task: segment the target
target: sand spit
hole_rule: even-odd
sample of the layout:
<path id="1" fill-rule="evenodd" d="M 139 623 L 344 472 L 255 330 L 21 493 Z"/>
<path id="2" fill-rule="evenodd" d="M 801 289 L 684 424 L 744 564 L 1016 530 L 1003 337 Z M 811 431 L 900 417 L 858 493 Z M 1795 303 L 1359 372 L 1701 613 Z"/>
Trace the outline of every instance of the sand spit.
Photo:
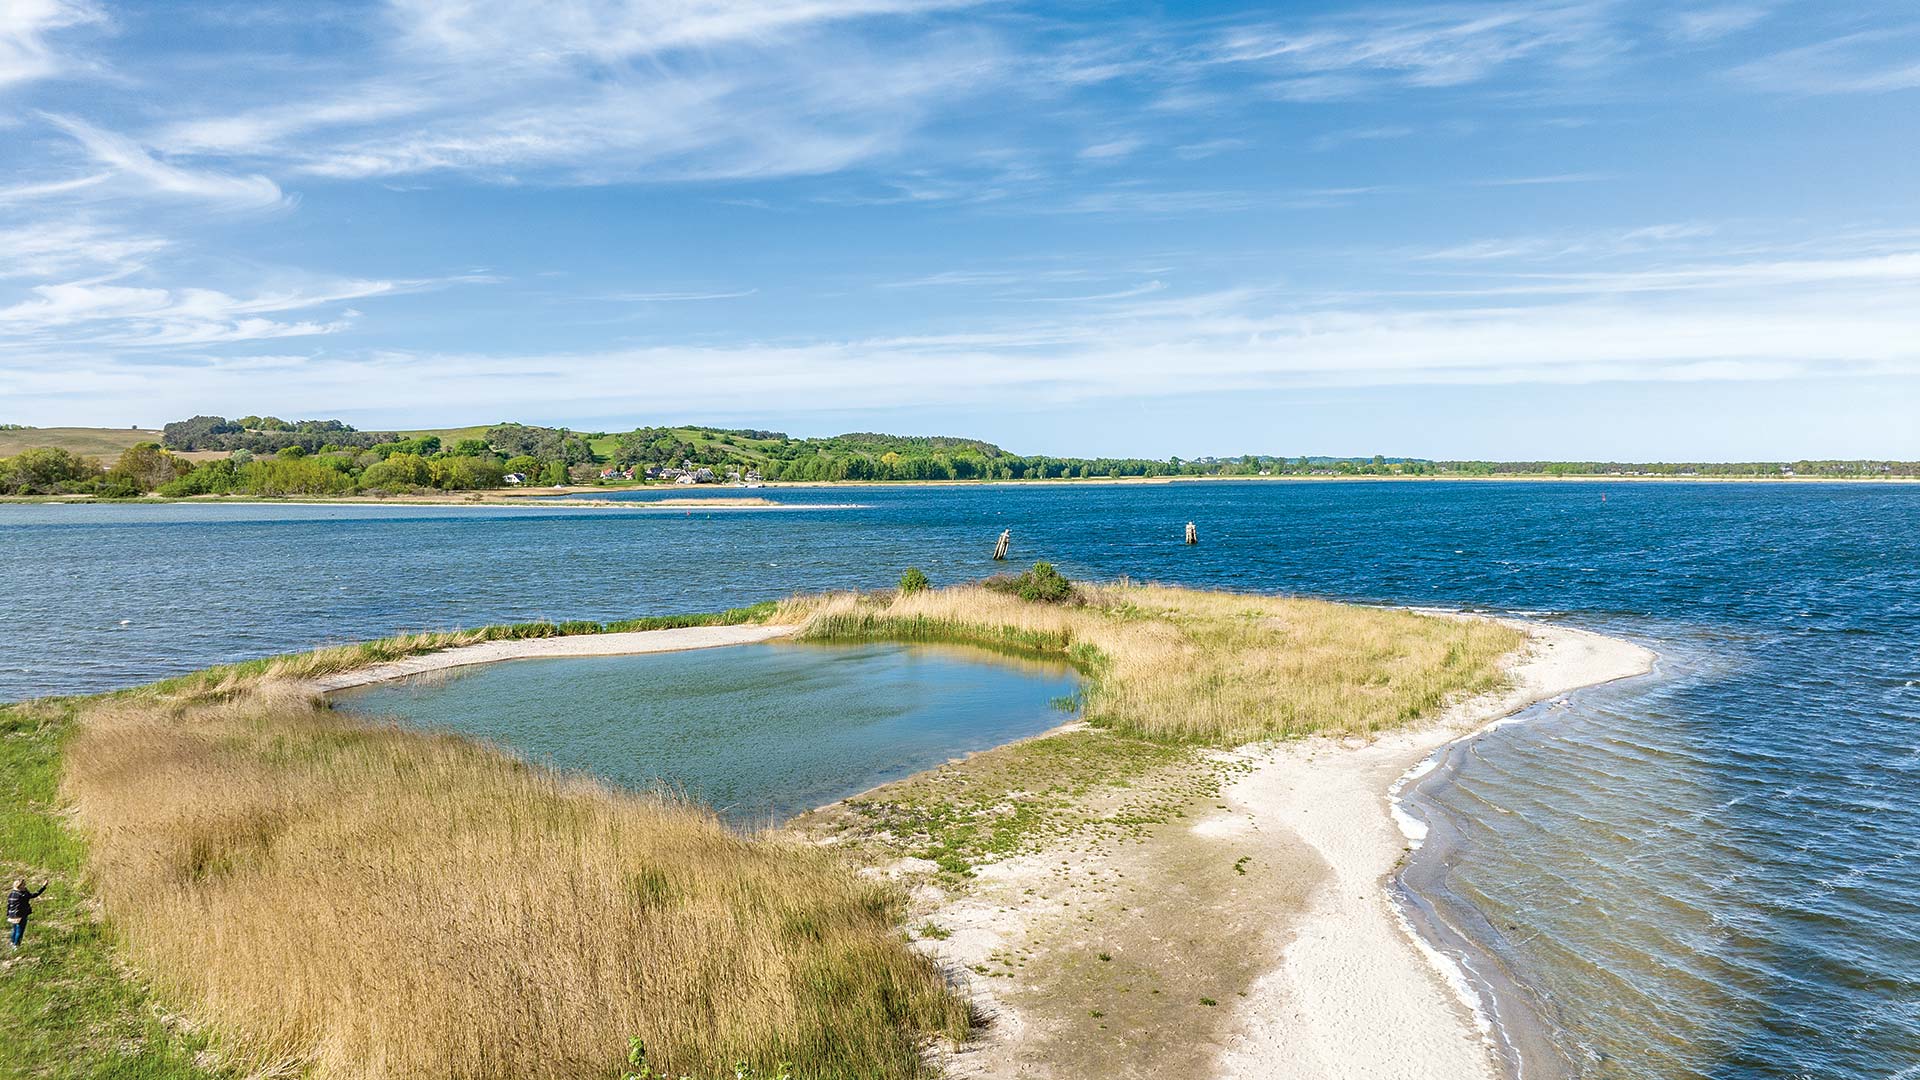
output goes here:
<path id="1" fill-rule="evenodd" d="M 1533 642 L 1514 666 L 1512 690 L 1455 708 L 1432 726 L 1355 746 L 1315 739 L 1257 754 L 1251 771 L 1224 792 L 1234 812 L 1249 815 L 1258 828 L 1283 828 L 1310 847 L 1326 865 L 1326 877 L 1310 897 L 1272 971 L 1254 984 L 1240 1012 L 1241 1023 L 1218 1062 L 1222 1077 L 1457 1079 L 1498 1076 L 1473 993 L 1408 931 L 1384 886 L 1412 842 L 1392 816 L 1389 794 L 1399 779 L 1443 746 L 1539 701 L 1651 670 L 1654 653 L 1631 643 L 1584 631 L 1519 622 Z"/>
<path id="2" fill-rule="evenodd" d="M 311 691 L 322 693 L 452 668 L 517 659 L 630 655 L 708 648 L 764 642 L 791 633 L 790 625 L 741 625 L 701 626 L 619 633 L 569 635 L 557 637 L 499 640 L 423 654 L 397 661 L 321 677 L 309 682 Z"/>
<path id="3" fill-rule="evenodd" d="M 1396 823 L 1391 796 L 1400 778 L 1446 745 L 1539 701 L 1649 670 L 1654 655 L 1637 645 L 1593 633 L 1517 621 L 1532 643 L 1511 661 L 1512 689 L 1462 704 L 1421 729 L 1365 741 L 1318 738 L 1215 755 L 1090 796 L 1082 808 L 1089 818 L 1124 816 L 1144 800 L 1188 797 L 1184 812 L 1133 840 L 1097 833 L 1073 835 L 987 865 L 962 887 L 943 883 L 924 860 L 907 856 L 873 868 L 914 890 L 912 926 L 920 944 L 966 987 L 990 1024 L 946 1063 L 954 1077 L 1060 1079 L 1171 1076 L 1303 1080 L 1493 1080 L 1500 1074 L 1473 995 L 1411 931 L 1388 894 L 1388 880 L 1414 841 Z"/>
<path id="4" fill-rule="evenodd" d="M 1399 781 L 1442 747 L 1545 699 L 1651 670 L 1652 652 L 1603 635 L 1515 620 L 1532 642 L 1511 661 L 1512 688 L 1458 705 L 1427 726 L 1366 741 L 1317 738 L 1195 757 L 1185 764 L 1091 792 L 1080 809 L 1090 818 L 1122 821 L 1142 807 L 1184 804 L 1184 810 L 1139 834 L 1079 832 L 984 866 L 962 887 L 941 880 L 933 863 L 903 851 L 867 871 L 897 879 L 912 892 L 911 932 L 973 997 L 989 1025 L 945 1062 L 951 1076 L 1043 1080 L 1171 1076 L 1305 1080 L 1498 1080 L 1499 1070 L 1474 994 L 1414 935 L 1389 894 L 1389 879 L 1414 843 L 1395 818 L 1393 799 Z M 455 667 L 520 658 L 621 655 L 754 643 L 789 634 L 792 627 L 745 625 L 489 642 L 317 679 L 311 688 L 321 692 Z M 822 841 L 837 812 L 831 806 L 795 822 L 799 832 Z M 1100 735 L 1069 724 L 1060 732 Z"/>

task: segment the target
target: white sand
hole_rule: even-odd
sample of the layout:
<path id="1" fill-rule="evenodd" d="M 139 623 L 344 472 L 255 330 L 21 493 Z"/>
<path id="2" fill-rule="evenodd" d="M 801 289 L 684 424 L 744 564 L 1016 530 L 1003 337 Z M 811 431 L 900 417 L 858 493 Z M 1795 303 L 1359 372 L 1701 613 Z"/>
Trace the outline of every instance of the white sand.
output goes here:
<path id="1" fill-rule="evenodd" d="M 613 656 L 699 649 L 762 642 L 791 633 L 795 627 L 782 625 L 726 625 L 667 629 L 621 633 L 569 635 L 557 637 L 499 640 L 418 655 L 406 659 L 318 678 L 307 684 L 313 691 L 322 693 L 451 668 L 509 660 L 535 658 Z"/>
<path id="2" fill-rule="evenodd" d="M 1587 632 L 1514 621 L 1533 641 L 1513 665 L 1514 689 L 1464 704 L 1426 728 L 1365 742 L 1313 739 L 1251 753 L 1252 770 L 1231 782 L 1222 794 L 1228 809 L 1191 827 L 1198 838 L 1235 837 L 1238 847 L 1278 861 L 1285 850 L 1305 845 L 1325 866 L 1301 907 L 1293 898 L 1272 897 L 1266 918 L 1284 927 L 1270 968 L 1236 1004 L 1212 1072 L 1220 1077 L 1269 1080 L 1494 1080 L 1497 1067 L 1464 987 L 1454 985 L 1406 925 L 1385 893 L 1385 882 L 1410 845 L 1391 814 L 1389 792 L 1403 775 L 1444 746 L 1537 701 L 1650 670 L 1654 655 L 1637 645 Z M 788 626 L 725 626 L 488 642 L 317 679 L 310 686 L 321 692 L 448 668 L 522 658 L 619 655 L 727 646 L 768 640 L 792 632 Z M 996 901 L 979 896 L 958 898 L 934 914 L 954 931 L 951 941 L 921 943 L 947 961 L 980 961 L 1024 935 L 1046 906 L 1028 889 Z M 975 995 L 997 1018 L 988 1038 L 967 1048 L 952 1071 L 968 1076 L 1067 1076 L 1073 1068 L 1035 1044 L 1025 1016 L 989 991 Z M 1019 864 L 1058 865 L 1058 851 L 985 868 L 981 884 L 1015 888 L 1040 872 L 1022 877 Z"/>
<path id="3" fill-rule="evenodd" d="M 1400 777 L 1445 745 L 1527 706 L 1574 690 L 1650 671 L 1655 654 L 1628 642 L 1577 630 L 1514 622 L 1534 639 L 1513 667 L 1514 689 L 1461 706 L 1424 730 L 1387 736 L 1369 744 L 1319 739 L 1260 752 L 1253 771 L 1227 788 L 1229 815 L 1251 816 L 1257 830 L 1286 829 L 1313 848 L 1329 867 L 1272 971 L 1253 984 L 1216 1070 L 1221 1077 L 1302 1080 L 1467 1080 L 1497 1077 L 1495 1061 L 1473 1010 L 1472 991 L 1451 981 L 1406 925 L 1385 893 L 1385 883 L 1410 844 L 1390 813 L 1389 791 Z"/>

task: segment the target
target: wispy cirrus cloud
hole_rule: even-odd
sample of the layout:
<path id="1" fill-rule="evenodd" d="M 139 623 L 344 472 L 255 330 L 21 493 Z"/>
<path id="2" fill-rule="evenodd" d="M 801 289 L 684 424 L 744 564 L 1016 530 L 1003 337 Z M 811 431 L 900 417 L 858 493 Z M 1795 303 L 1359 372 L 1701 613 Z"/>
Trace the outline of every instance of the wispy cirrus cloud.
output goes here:
<path id="1" fill-rule="evenodd" d="M 1471 297 L 1572 295 L 1587 296 L 1638 293 L 1721 292 L 1732 290 L 1783 290 L 1806 287 L 1861 290 L 1864 295 L 1882 288 L 1920 288 L 1920 252 L 1896 253 L 1809 259 L 1753 259 L 1605 271 L 1509 273 L 1504 280 L 1448 290 L 1425 290 L 1426 295 L 1451 295 Z"/>
<path id="2" fill-rule="evenodd" d="M 283 205 L 285 198 L 276 182 L 262 175 L 235 175 L 208 169 L 187 168 L 164 161 L 134 139 L 105 130 L 71 116 L 47 114 L 46 119 L 81 145 L 92 159 L 145 191 L 171 196 L 187 197 L 242 208 L 256 209 Z"/>
<path id="3" fill-rule="evenodd" d="M 460 60 L 503 60 L 541 64 L 574 56 L 604 63 L 686 49 L 709 49 L 745 41 L 763 41 L 794 29 L 878 16 L 901 16 L 969 6 L 979 0 L 639 0 L 632 2 L 593 0 L 538 7 L 511 0 L 395 0 L 388 14 L 407 47 L 441 58 Z"/>
<path id="4" fill-rule="evenodd" d="M 1742 64 L 1734 69 L 1733 76 L 1751 87 L 1772 92 L 1820 95 L 1858 93 L 1882 93 L 1920 88 L 1920 22 L 1903 26 L 1862 31 L 1779 52 Z"/>
<path id="5" fill-rule="evenodd" d="M 1295 100 L 1328 100 L 1350 97 L 1388 86 L 1437 88 L 1460 86 L 1486 79 L 1497 72 L 1526 64 L 1562 69 L 1591 67 L 1628 48 L 1608 2 L 1564 2 L 1408 7 L 1284 23 L 1278 22 L 1242 26 L 1221 36 L 1206 49 L 1205 63 L 1260 67 L 1280 76 L 1275 91 Z"/>
<path id="6" fill-rule="evenodd" d="M 1665 249 L 1715 235 L 1718 227 L 1704 222 L 1673 222 L 1627 228 L 1506 237 L 1490 237 L 1440 248 L 1410 252 L 1410 258 L 1431 262 L 1489 262 L 1536 261 L 1575 258 L 1615 257 Z"/>
<path id="7" fill-rule="evenodd" d="M 744 298 L 757 294 L 757 288 L 733 291 L 669 291 L 612 293 L 599 298 L 607 301 L 639 303 L 661 303 L 694 302 Z"/>
<path id="8" fill-rule="evenodd" d="M 395 0 L 384 13 L 395 34 L 343 89 L 335 79 L 303 102 L 189 116 L 155 131 L 155 144 L 183 154 L 225 155 L 299 173 L 344 180 L 458 174 L 496 181 L 570 184 L 815 175 L 888 155 L 941 103 L 961 98 L 994 72 L 998 59 L 992 35 L 959 27 L 919 26 L 915 17 L 966 5 L 955 0 L 715 0 L 618 4 L 591 0 L 536 8 L 490 0 Z M 881 17 L 912 37 L 911 47 L 880 43 L 858 30 Z"/>
<path id="9" fill-rule="evenodd" d="M 590 403 L 600 410 L 725 409 L 743 384 L 792 411 L 985 403 L 1018 393 L 1022 399 L 1066 403 L 1190 391 L 1197 384 L 1216 392 L 1301 387 L 1563 384 L 1604 381 L 1746 380 L 1920 373 L 1920 311 L 1909 300 L 1920 279 L 1920 250 L 1861 255 L 1650 266 L 1608 274 L 1492 274 L 1486 284 L 1448 293 L 1379 295 L 1363 301 L 1269 285 L 1173 294 L 1159 279 L 1131 289 L 1051 297 L 1044 317 L 1009 316 L 926 333 L 696 344 L 665 342 L 606 349 L 536 352 L 379 350 L 334 356 L 328 363 L 248 362 L 180 351 L 115 371 L 160 402 L 182 397 L 182 385 L 219 398 L 268 401 L 331 400 L 431 399 L 446 410 L 484 413 L 533 408 L 561 415 Z M 228 341 L 325 332 L 322 321 L 272 319 L 257 327 L 243 319 L 282 310 L 289 298 L 167 297 L 103 289 L 47 296 L 68 324 L 98 318 L 171 321 L 177 308 L 224 314 Z M 50 394 L 60 367 L 100 370 L 95 357 L 0 367 L 0 394 Z M 219 331 L 189 321 L 164 335 L 176 346 L 216 338 Z M 927 283 L 986 283 L 993 271 L 963 271 Z M 690 368 L 709 375 L 700 381 L 663 377 Z M 0 326 L 20 316 L 7 308 Z"/>
<path id="10" fill-rule="evenodd" d="M 1612 179 L 1611 174 L 1596 172 L 1570 172 L 1560 173 L 1479 179 L 1471 182 L 1476 186 L 1487 187 L 1519 187 L 1549 185 L 1594 183 Z"/>
<path id="11" fill-rule="evenodd" d="M 139 268 L 146 258 L 169 247 L 169 242 L 162 237 L 87 220 L 54 220 L 42 219 L 12 227 L 0 227 L 0 278 L 48 278 L 79 271 L 110 274 L 126 273 Z"/>
<path id="12" fill-rule="evenodd" d="M 0 88 L 52 76 L 70 66 L 55 50 L 48 38 L 60 31 L 105 21 L 104 13 L 94 4 L 80 0 L 8 0 L 0 6 Z"/>
<path id="13" fill-rule="evenodd" d="M 138 286 L 91 280 L 32 286 L 26 298 L 0 309 L 0 351 L 38 348 L 52 342 L 106 349 L 144 349 L 223 344 L 334 333 L 350 325 L 354 314 L 343 311 L 328 319 L 286 318 L 289 314 L 426 286 L 426 282 L 342 281 L 237 296 L 217 289 Z"/>
<path id="14" fill-rule="evenodd" d="M 1670 36 L 1683 43 L 1694 44 L 1713 42 L 1751 28 L 1764 21 L 1771 13 L 1770 7 L 1756 4 L 1729 4 L 1701 8 L 1676 10 L 1667 14 L 1666 21 Z"/>

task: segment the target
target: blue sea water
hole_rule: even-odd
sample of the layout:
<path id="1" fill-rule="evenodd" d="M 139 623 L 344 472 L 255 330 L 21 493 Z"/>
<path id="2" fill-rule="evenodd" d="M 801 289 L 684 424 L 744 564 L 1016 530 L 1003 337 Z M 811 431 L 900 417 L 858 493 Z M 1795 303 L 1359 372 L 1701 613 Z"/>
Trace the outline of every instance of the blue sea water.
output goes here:
<path id="1" fill-rule="evenodd" d="M 752 513 L 648 509 L 0 505 L 0 578 L 6 592 L 0 699 L 104 689 L 231 659 L 410 630 L 534 618 L 605 618 L 712 608 L 829 587 L 886 585 L 913 564 L 940 582 L 982 576 L 995 535 L 1011 527 L 1016 561 L 1047 557 L 1070 574 L 1522 613 L 1636 638 L 1662 654 L 1654 675 L 1575 695 L 1573 705 L 1477 738 L 1419 798 L 1454 839 L 1428 862 L 1434 900 L 1517 982 L 1550 1030 L 1561 1073 L 1597 1077 L 1805 1078 L 1920 1077 L 1920 531 L 1920 487 L 1893 484 L 1326 483 L 765 490 L 781 502 L 823 507 Z M 1179 543 L 1185 521 L 1198 523 L 1200 546 Z"/>

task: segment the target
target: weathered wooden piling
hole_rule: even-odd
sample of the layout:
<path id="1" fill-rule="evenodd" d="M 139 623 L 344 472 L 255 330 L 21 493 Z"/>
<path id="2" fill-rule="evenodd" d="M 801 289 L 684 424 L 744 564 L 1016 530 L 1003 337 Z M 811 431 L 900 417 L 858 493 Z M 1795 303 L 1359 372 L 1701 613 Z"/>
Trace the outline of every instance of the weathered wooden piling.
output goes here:
<path id="1" fill-rule="evenodd" d="M 1185 527 L 1185 537 L 1184 542 L 1188 545 L 1197 545 L 1198 541 L 1197 536 L 1197 529 L 1195 523 L 1189 521 Z"/>
<path id="2" fill-rule="evenodd" d="M 1011 532 L 1008 528 L 999 535 L 992 558 L 997 561 L 1006 559 L 1010 548 L 1011 538 Z"/>

